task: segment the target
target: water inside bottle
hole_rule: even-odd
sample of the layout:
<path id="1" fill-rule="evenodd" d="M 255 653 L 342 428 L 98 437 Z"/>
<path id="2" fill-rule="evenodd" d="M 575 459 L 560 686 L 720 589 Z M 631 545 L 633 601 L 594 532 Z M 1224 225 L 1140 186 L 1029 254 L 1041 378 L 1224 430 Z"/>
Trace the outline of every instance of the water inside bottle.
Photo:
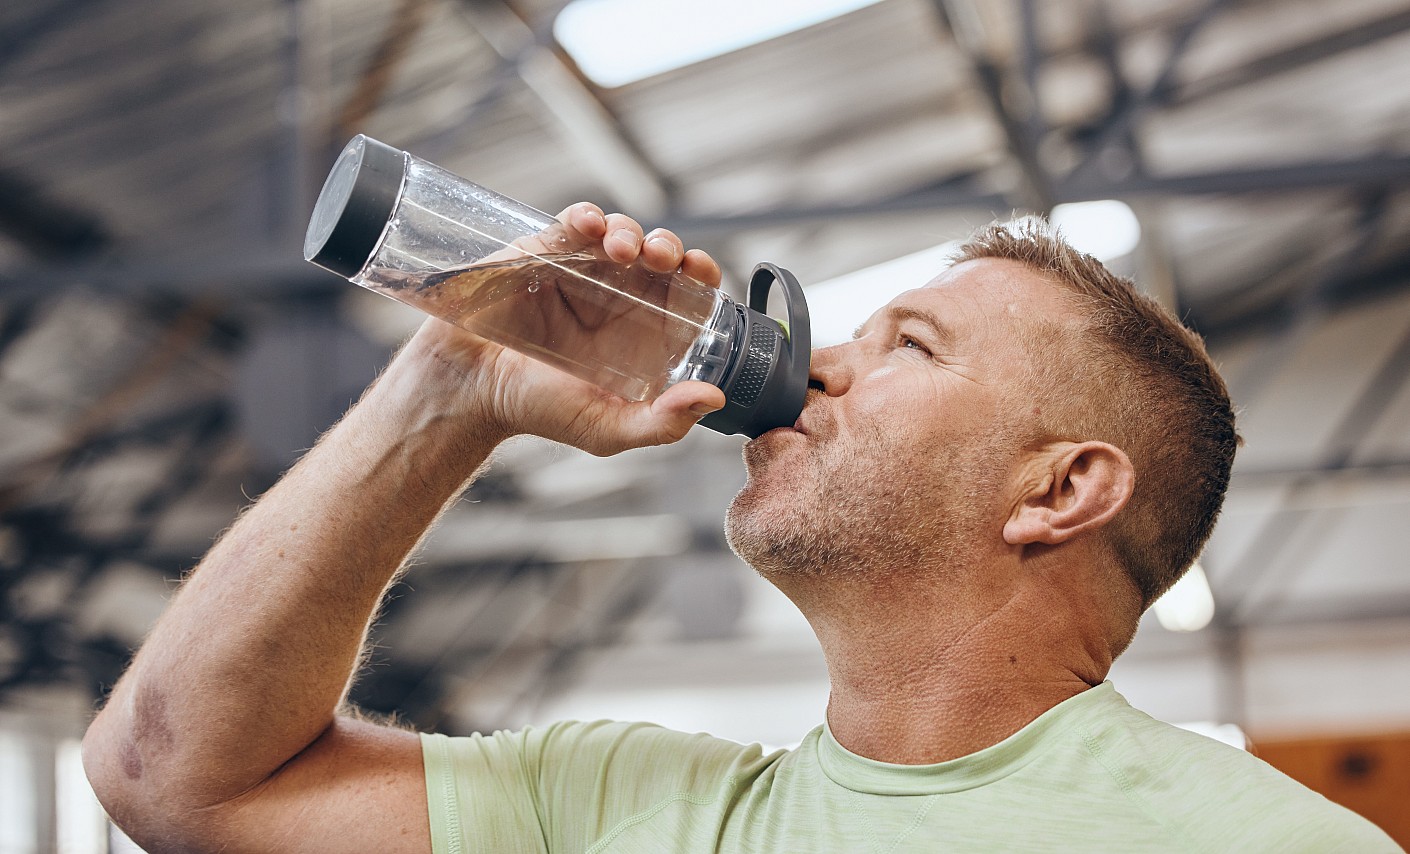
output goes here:
<path id="1" fill-rule="evenodd" d="M 364 286 L 523 353 L 633 401 L 657 397 L 672 381 L 682 378 L 687 356 L 696 350 L 718 351 L 722 345 L 710 322 L 716 310 L 715 290 L 675 274 L 654 272 L 639 264 L 624 266 L 586 252 L 525 255 L 505 260 L 486 261 L 444 271 L 408 272 L 382 268 L 371 270 L 358 282 Z"/>

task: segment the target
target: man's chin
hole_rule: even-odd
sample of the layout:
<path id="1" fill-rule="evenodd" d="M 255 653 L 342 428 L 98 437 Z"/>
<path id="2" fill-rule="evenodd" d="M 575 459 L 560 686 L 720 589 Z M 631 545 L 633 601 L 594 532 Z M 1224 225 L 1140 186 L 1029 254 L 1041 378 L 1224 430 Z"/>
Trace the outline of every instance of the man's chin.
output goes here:
<path id="1" fill-rule="evenodd" d="M 752 475 L 730 503 L 725 516 L 725 534 L 729 546 L 740 558 L 760 572 L 773 570 L 781 554 L 794 550 L 787 544 L 796 536 L 799 525 L 799 496 L 795 489 L 783 489 L 775 478 L 763 478 Z"/>
<path id="2" fill-rule="evenodd" d="M 769 514 L 765 506 L 765 497 L 756 478 L 752 476 L 734 497 L 726 510 L 724 529 L 728 545 L 742 559 L 753 566 L 765 533 L 765 520 Z"/>

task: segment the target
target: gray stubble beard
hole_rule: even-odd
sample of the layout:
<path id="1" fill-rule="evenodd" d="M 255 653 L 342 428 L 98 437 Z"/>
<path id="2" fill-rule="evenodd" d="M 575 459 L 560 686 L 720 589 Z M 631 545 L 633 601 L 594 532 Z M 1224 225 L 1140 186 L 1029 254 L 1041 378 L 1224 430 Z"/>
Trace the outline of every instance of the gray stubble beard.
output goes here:
<path id="1" fill-rule="evenodd" d="M 980 503 L 989 498 L 999 473 L 993 446 L 973 449 L 968 460 L 957 456 L 942 462 L 907 460 L 900 449 L 888 451 L 885 436 L 875 436 L 861 446 L 879 450 L 874 459 L 858 460 L 854 451 L 847 450 L 840 459 L 813 458 L 797 472 L 769 471 L 785 463 L 777 459 L 752 467 L 756 473 L 733 500 L 727 512 L 725 529 L 730 548 L 764 577 L 776 582 L 789 579 L 881 580 L 898 572 L 929 574 L 943 571 L 948 563 L 966 560 L 975 538 L 986 536 Z M 836 476 L 868 471 L 865 483 L 840 483 Z M 915 478 L 922 469 L 929 469 L 945 483 L 929 483 Z"/>

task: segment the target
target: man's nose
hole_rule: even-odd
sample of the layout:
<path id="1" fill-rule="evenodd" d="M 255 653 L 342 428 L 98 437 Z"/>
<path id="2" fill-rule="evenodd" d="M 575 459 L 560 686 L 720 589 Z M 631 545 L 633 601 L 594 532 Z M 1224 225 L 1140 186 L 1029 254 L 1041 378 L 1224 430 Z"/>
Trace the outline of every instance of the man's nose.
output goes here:
<path id="1" fill-rule="evenodd" d="M 811 359 L 808 385 L 810 389 L 817 389 L 832 398 L 844 394 L 851 384 L 854 374 L 853 369 L 847 357 L 847 344 L 842 344 L 814 350 Z"/>

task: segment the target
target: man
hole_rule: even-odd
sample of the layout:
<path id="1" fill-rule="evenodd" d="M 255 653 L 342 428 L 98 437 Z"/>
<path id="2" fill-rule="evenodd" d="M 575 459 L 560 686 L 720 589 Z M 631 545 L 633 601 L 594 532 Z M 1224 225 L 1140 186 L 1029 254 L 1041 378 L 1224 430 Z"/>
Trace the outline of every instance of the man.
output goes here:
<path id="1" fill-rule="evenodd" d="M 756 748 L 639 724 L 577 724 L 459 739 L 411 734 L 338 714 L 380 596 L 435 519 L 506 437 L 529 432 L 601 454 L 677 439 L 724 398 L 714 386 L 682 382 L 651 403 L 629 403 L 435 320 L 424 325 L 347 416 L 216 544 L 158 624 L 85 738 L 85 767 L 110 815 L 150 850 L 439 852 L 894 851 L 1397 851 L 1385 834 L 1243 753 L 1156 722 L 1130 708 L 1104 679 L 1147 606 L 1194 560 L 1218 513 L 1237 440 L 1226 392 L 1197 338 L 1124 283 L 1031 224 L 989 228 L 964 246 L 958 265 L 869 318 L 852 342 L 815 352 L 808 401 L 796 427 L 776 429 L 745 446 L 749 481 L 730 507 L 726 525 L 732 547 L 795 602 L 816 629 L 833 685 L 825 723 L 793 751 L 765 756 Z M 719 267 L 663 230 L 645 236 L 633 220 L 578 204 L 559 217 L 576 246 L 718 284 Z"/>

